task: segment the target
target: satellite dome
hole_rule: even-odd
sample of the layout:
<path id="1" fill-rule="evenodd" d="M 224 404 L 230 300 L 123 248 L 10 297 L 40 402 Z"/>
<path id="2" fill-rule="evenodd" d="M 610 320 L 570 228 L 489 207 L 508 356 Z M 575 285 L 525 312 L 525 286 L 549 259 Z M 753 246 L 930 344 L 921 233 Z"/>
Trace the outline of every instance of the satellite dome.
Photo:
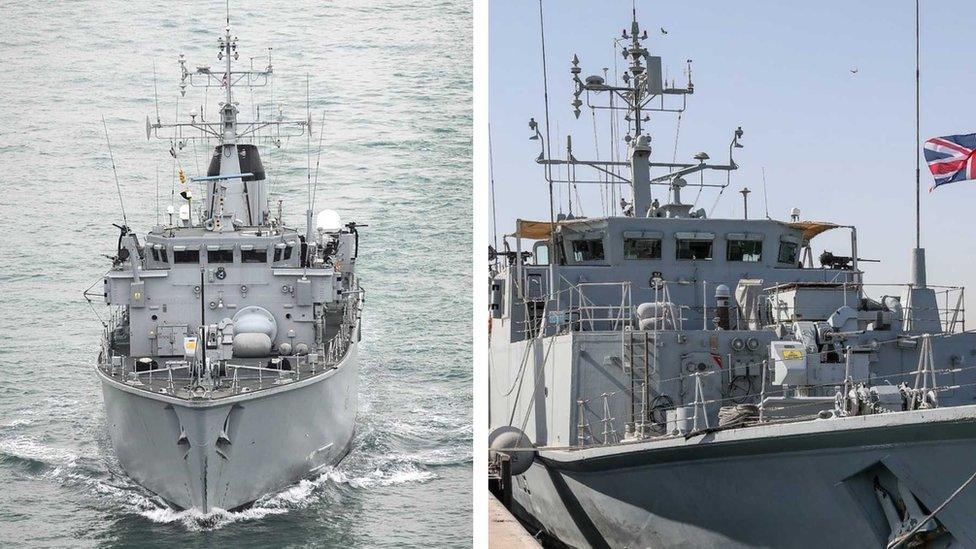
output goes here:
<path id="1" fill-rule="evenodd" d="M 343 225 L 339 214 L 334 210 L 327 209 L 319 212 L 316 219 L 316 226 L 317 230 L 327 233 L 338 233 L 341 229 Z"/>

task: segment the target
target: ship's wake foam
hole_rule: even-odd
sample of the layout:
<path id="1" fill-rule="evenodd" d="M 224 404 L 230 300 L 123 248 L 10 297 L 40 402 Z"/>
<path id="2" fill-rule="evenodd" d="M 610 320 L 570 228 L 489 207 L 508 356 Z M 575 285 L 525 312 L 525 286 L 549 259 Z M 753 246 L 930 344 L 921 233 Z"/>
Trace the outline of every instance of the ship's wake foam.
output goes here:
<path id="1" fill-rule="evenodd" d="M 330 489 L 340 489 L 345 486 L 355 489 L 425 481 L 435 478 L 435 474 L 410 467 L 396 468 L 388 470 L 378 469 L 366 474 L 355 474 L 344 470 L 340 467 L 327 468 L 314 478 L 304 479 L 280 492 L 264 496 L 245 509 L 236 511 L 218 509 L 206 514 L 193 510 L 178 511 L 151 500 L 140 502 L 133 510 L 143 517 L 157 523 L 181 523 L 190 531 L 218 529 L 234 523 L 264 519 L 269 516 L 283 514 L 293 510 L 306 508 L 326 497 Z"/>
<path id="2" fill-rule="evenodd" d="M 366 382 L 360 406 L 359 421 L 350 452 L 339 464 L 319 470 L 312 476 L 275 493 L 263 496 L 246 509 L 233 511 L 217 510 L 206 515 L 197 510 L 174 510 L 154 494 L 131 480 L 116 460 L 103 420 L 91 426 L 81 436 L 53 437 L 48 430 L 37 430 L 41 415 L 29 409 L 0 422 L 0 462 L 30 477 L 58 484 L 101 512 L 127 520 L 146 520 L 158 524 L 170 524 L 188 531 L 215 530 L 237 523 L 258 521 L 351 497 L 355 499 L 357 494 L 402 485 L 432 482 L 451 467 L 471 464 L 469 423 L 465 396 L 432 392 L 428 389 L 409 395 L 396 395 L 411 405 L 392 406 L 393 397 L 385 398 L 379 394 L 388 381 L 372 380 L 378 388 Z M 70 412 L 70 404 L 58 401 L 49 403 Z"/>
<path id="3" fill-rule="evenodd" d="M 316 475 L 288 487 L 280 492 L 263 496 L 246 509 L 234 511 L 218 510 L 205 514 L 197 510 L 174 510 L 155 495 L 128 478 L 113 458 L 106 455 L 86 455 L 49 445 L 29 436 L 9 432 L 0 435 L 0 462 L 14 463 L 27 474 L 59 483 L 70 489 L 95 496 L 101 504 L 125 514 L 135 514 L 155 523 L 167 524 L 178 523 L 190 531 L 219 529 L 238 522 L 254 521 L 308 507 L 338 491 L 367 489 L 409 483 L 424 483 L 437 477 L 427 467 L 453 461 L 438 451 L 420 451 L 412 453 L 377 453 L 376 450 L 392 450 L 377 447 L 376 441 L 384 438 L 368 431 L 360 433 L 351 454 L 337 466 L 323 468 Z"/>

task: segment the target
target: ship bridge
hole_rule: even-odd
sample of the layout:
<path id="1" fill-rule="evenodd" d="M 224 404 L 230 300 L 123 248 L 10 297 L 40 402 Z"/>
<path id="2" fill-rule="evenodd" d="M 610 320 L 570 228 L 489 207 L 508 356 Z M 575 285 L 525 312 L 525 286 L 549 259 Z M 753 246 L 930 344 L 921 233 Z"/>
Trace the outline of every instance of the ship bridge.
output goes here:
<path id="1" fill-rule="evenodd" d="M 549 293 L 550 280 L 556 278 L 553 309 L 561 310 L 564 302 L 568 305 L 570 293 L 585 291 L 585 301 L 592 307 L 603 307 L 598 316 L 616 315 L 622 298 L 632 304 L 661 301 L 666 286 L 669 302 L 682 309 L 682 325 L 686 330 L 715 328 L 708 311 L 714 311 L 716 290 L 723 285 L 729 292 L 745 284 L 753 290 L 781 288 L 791 284 L 833 293 L 820 316 L 829 314 L 847 301 L 856 306 L 862 273 L 858 266 L 856 229 L 825 222 L 720 219 L 607 217 L 565 220 L 555 223 L 521 221 L 511 237 L 515 250 L 500 253 L 509 260 L 498 276 L 492 305 L 497 319 L 512 313 L 522 323 L 538 317 Z M 830 229 L 847 229 L 851 237 L 850 255 L 820 254 L 820 266 L 814 266 L 811 240 Z M 509 293 L 501 291 L 504 285 L 515 289 Z M 525 334 L 511 333 L 514 341 Z M 555 254 L 548 249 L 555 245 Z"/>
<path id="2" fill-rule="evenodd" d="M 145 267 L 149 269 L 164 269 L 211 265 L 219 266 L 224 264 L 243 265 L 270 265 L 278 267 L 296 267 L 307 266 L 308 248 L 305 236 L 292 229 L 276 231 L 258 228 L 239 231 L 230 236 L 217 234 L 199 227 L 165 229 L 149 233 L 146 238 Z M 319 259 L 323 262 L 330 261 L 334 258 L 330 252 Z"/>

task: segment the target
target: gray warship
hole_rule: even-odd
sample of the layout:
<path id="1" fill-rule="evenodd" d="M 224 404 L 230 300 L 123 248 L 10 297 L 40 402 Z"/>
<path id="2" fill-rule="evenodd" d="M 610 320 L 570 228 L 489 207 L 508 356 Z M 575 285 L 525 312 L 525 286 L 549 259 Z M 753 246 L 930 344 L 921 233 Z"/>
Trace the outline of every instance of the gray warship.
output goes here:
<path id="1" fill-rule="evenodd" d="M 360 237 L 355 223 L 343 223 L 335 210 L 323 210 L 313 217 L 312 169 L 304 231 L 284 225 L 281 201 L 273 209 L 258 142 L 280 147 L 287 137 L 311 138 L 311 118 L 289 123 L 279 112 L 263 120 L 257 105 L 254 121 L 241 121 L 233 92 L 236 86 L 265 86 L 274 79 L 270 51 L 265 69 L 236 70 L 231 63 L 240 56 L 229 26 L 219 38 L 219 71 L 203 65 L 192 71 L 181 54 L 181 97 L 190 86 L 222 89 L 218 119 L 206 122 L 204 109 L 190 111 L 187 121 L 165 124 L 158 118 L 146 121 L 146 134 L 168 141 L 182 188 L 153 228 L 142 240 L 123 222 L 111 266 L 101 281 L 103 291 L 89 290 L 85 296 L 101 298 L 110 306 L 95 370 L 102 389 L 110 438 L 120 464 L 131 478 L 163 499 L 170 507 L 208 512 L 237 509 L 340 461 L 350 448 L 356 425 L 359 364 L 360 316 L 364 297 L 355 272 Z M 206 173 L 187 179 L 180 157 L 192 139 L 215 146 Z M 203 200 L 194 200 L 194 186 L 205 187 Z"/>
<path id="2" fill-rule="evenodd" d="M 548 221 L 521 221 L 490 252 L 489 419 L 490 473 L 515 515 L 554 544 L 576 547 L 976 547 L 976 378 L 976 336 L 965 327 L 964 289 L 927 284 L 924 251 L 917 243 L 911 250 L 907 284 L 873 284 L 865 280 L 855 225 L 804 220 L 794 207 L 788 219 L 757 218 L 719 219 L 683 200 L 691 189 L 720 194 L 730 186 L 744 132 L 733 130 L 726 161 L 715 162 L 703 153 L 686 162 L 657 160 L 652 154 L 649 114 L 682 113 L 695 90 L 688 67 L 686 84 L 662 79 L 661 58 L 650 54 L 635 15 L 618 44 L 628 66 L 617 83 L 599 75 L 584 77 L 576 55 L 571 63 L 575 115 L 592 106 L 624 119 L 626 158 L 578 159 L 568 141 L 564 157 L 549 155 L 548 136 L 530 121 L 548 184 L 610 183 L 628 186 L 632 200 L 621 199 L 619 214 L 599 217 L 556 216 L 551 202 Z M 828 230 L 848 233 L 850 249 L 813 255 L 817 237 Z"/>

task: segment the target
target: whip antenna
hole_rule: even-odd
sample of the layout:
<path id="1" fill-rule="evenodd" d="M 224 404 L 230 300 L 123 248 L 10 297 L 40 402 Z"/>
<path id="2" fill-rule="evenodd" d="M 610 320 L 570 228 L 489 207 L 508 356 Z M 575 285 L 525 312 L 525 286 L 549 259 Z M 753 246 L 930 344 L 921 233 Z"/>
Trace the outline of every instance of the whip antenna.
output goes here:
<path id="1" fill-rule="evenodd" d="M 157 75 L 156 65 L 156 61 L 154 58 L 153 63 L 153 73 L 154 95 L 155 109 L 157 117 L 157 125 L 161 122 L 159 106 L 158 94 Z"/>
<path id="2" fill-rule="evenodd" d="M 157 157 L 155 167 L 156 183 L 155 187 L 156 201 L 156 217 L 155 219 L 156 225 L 159 225 L 159 162 Z"/>
<path id="3" fill-rule="evenodd" d="M 495 191 L 493 163 L 493 156 L 491 134 L 491 128 L 489 123 L 488 130 L 489 160 L 489 173 L 490 195 L 491 205 L 492 227 L 493 239 L 495 251 L 497 252 L 498 248 L 497 225 L 495 202 Z M 496 253 L 495 262 L 496 266 L 498 262 Z"/>
<path id="4" fill-rule="evenodd" d="M 312 196 L 311 181 L 310 147 L 311 131 L 311 118 L 310 107 L 309 84 L 309 76 L 306 72 L 306 117 L 308 124 L 306 135 L 306 139 L 307 181 L 307 192 L 309 209 L 311 209 Z"/>
<path id="5" fill-rule="evenodd" d="M 323 108 L 320 124 L 320 139 L 319 139 L 314 178 L 312 185 L 312 189 L 311 210 L 314 211 L 315 202 L 317 194 L 317 182 L 319 171 L 321 153 L 324 134 L 324 125 L 325 111 Z"/>
<path id="6" fill-rule="evenodd" d="M 545 116 L 545 128 L 546 134 L 545 138 L 546 154 L 547 158 L 551 159 L 550 130 L 548 85 L 544 22 L 543 5 L 543 0 L 539 0 L 540 37 L 541 42 L 542 65 L 544 94 Z M 555 224 L 555 217 L 553 199 L 553 183 L 551 173 L 551 166 L 546 163 L 545 170 L 549 186 L 550 204 L 550 223 Z"/>
<path id="7" fill-rule="evenodd" d="M 552 159 L 551 151 L 548 82 L 545 38 L 543 0 L 539 0 L 539 16 L 542 63 L 545 116 L 545 144 L 547 161 Z M 555 209 L 553 199 L 553 182 L 551 170 L 551 165 L 547 163 L 544 167 L 544 172 L 548 183 L 550 215 L 549 254 L 553 256 L 555 248 Z M 553 296 L 557 295 L 555 288 L 557 281 L 555 271 L 556 267 L 554 261 L 550 259 L 548 292 Z"/>
<path id="8" fill-rule="evenodd" d="M 124 207 L 124 203 L 116 168 L 109 138 L 109 134 L 107 129 L 107 125 L 104 118 L 104 115 L 101 117 L 105 134 L 105 137 L 108 149 L 118 195 L 123 219 L 123 224 L 127 227 L 128 225 Z"/>
<path id="9" fill-rule="evenodd" d="M 312 127 L 312 119 L 310 109 L 309 74 L 306 72 L 306 132 L 306 159 L 307 165 L 306 169 L 307 175 L 307 195 L 308 201 L 306 213 L 306 234 L 305 238 L 306 242 L 311 242 L 313 238 L 313 197 L 311 171 L 311 151 L 310 147 Z M 307 256 L 302 257 L 302 263 L 307 269 Z"/>
<path id="10" fill-rule="evenodd" d="M 767 219 L 772 219 L 769 215 L 768 208 L 768 201 L 767 192 L 765 171 L 765 167 L 762 167 L 762 171 L 763 193 L 765 213 Z"/>

